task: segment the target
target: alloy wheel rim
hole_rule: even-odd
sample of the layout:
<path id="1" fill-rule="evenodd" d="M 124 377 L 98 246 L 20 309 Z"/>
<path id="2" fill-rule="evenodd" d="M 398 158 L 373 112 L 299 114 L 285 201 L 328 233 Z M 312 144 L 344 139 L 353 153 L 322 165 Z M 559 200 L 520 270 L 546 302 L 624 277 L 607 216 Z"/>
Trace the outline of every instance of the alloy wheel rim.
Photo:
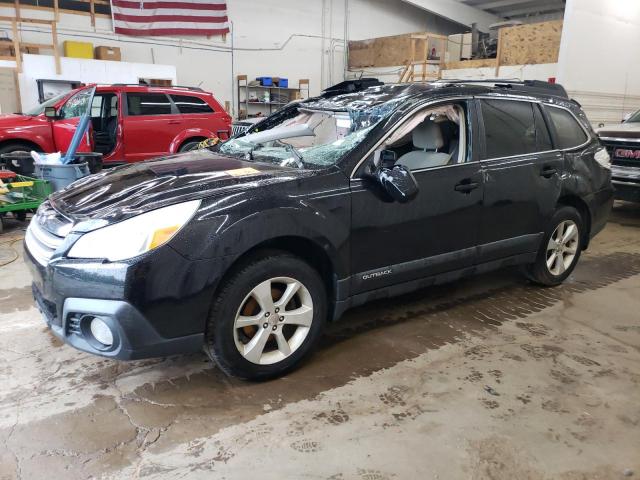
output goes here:
<path id="1" fill-rule="evenodd" d="M 275 277 L 259 283 L 245 297 L 236 314 L 233 330 L 235 344 L 240 354 L 251 363 L 262 365 L 269 365 L 282 361 L 294 353 L 303 343 L 309 333 L 313 318 L 313 302 L 309 290 L 298 280 L 288 277 Z"/>
<path id="2" fill-rule="evenodd" d="M 558 225 L 551 236 L 547 245 L 546 258 L 546 264 L 550 273 L 555 276 L 559 276 L 566 272 L 571 266 L 576 256 L 579 242 L 579 232 L 577 224 L 571 220 L 565 220 Z"/>

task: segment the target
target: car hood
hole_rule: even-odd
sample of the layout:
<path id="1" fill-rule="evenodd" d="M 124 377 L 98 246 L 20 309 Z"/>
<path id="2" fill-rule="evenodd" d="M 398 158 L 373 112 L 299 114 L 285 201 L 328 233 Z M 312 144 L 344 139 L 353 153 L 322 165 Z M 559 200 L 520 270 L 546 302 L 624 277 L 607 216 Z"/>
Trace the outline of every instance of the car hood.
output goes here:
<path id="1" fill-rule="evenodd" d="M 106 220 L 111 223 L 164 206 L 191 200 L 231 195 L 241 191 L 264 187 L 271 184 L 285 182 L 312 175 L 314 171 L 282 167 L 275 165 L 245 161 L 240 159 L 223 156 L 206 150 L 199 150 L 112 169 L 81 179 L 66 189 L 52 195 L 49 200 L 56 210 L 75 221 L 84 220 Z"/>
<path id="2" fill-rule="evenodd" d="M 603 126 L 596 130 L 598 135 L 602 137 L 640 138 L 640 122 L 628 122 L 630 123 L 611 124 Z"/>
<path id="3" fill-rule="evenodd" d="M 13 127 L 25 123 L 32 121 L 34 117 L 26 115 L 18 114 L 0 114 L 0 128 Z"/>

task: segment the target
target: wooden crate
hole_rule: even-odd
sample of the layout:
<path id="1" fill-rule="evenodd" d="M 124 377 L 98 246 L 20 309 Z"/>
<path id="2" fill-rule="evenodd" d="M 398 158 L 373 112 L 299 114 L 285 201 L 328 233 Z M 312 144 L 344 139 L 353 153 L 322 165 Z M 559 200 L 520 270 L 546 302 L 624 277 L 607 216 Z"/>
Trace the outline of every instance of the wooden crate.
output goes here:
<path id="1" fill-rule="evenodd" d="M 552 21 L 521 25 L 501 29 L 499 35 L 499 65 L 521 65 L 534 64 L 557 63 L 563 26 L 563 20 Z"/>
<path id="2" fill-rule="evenodd" d="M 425 32 L 418 32 L 413 33 L 349 42 L 349 69 L 357 69 L 369 67 L 388 67 L 405 65 L 419 59 L 425 59 L 427 55 L 428 40 L 414 37 L 419 36 L 432 35 Z M 415 50 L 412 56 L 412 40 L 415 44 Z M 444 56 L 444 51 L 440 53 Z"/>

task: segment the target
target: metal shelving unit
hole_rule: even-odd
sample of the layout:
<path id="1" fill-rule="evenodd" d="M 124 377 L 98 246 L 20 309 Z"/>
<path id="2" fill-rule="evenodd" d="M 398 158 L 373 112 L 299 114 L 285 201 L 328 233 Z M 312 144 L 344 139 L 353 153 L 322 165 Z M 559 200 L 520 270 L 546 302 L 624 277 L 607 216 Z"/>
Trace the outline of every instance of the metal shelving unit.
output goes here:
<path id="1" fill-rule="evenodd" d="M 237 75 L 237 82 L 238 100 L 237 111 L 239 120 L 261 116 L 267 116 L 294 100 L 309 97 L 309 79 L 300 79 L 298 88 L 288 87 L 285 88 L 274 86 L 249 85 L 248 75 Z M 256 109 L 260 106 L 263 110 Z M 268 98 L 270 100 L 259 100 Z"/>

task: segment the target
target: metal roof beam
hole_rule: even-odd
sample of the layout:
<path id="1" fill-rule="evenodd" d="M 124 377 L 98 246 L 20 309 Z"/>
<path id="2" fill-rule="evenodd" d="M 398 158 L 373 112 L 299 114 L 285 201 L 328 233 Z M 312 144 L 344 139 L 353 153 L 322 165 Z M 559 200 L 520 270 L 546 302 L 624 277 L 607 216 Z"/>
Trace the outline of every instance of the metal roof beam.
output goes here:
<path id="1" fill-rule="evenodd" d="M 525 15 L 532 13 L 540 13 L 553 11 L 557 11 L 559 12 L 564 10 L 563 5 L 556 3 L 548 3 L 546 4 L 533 6 L 524 8 L 516 9 L 501 10 L 499 15 L 506 17 L 511 17 Z"/>
<path id="2" fill-rule="evenodd" d="M 514 6 L 518 4 L 529 3 L 536 1 L 537 0 L 500 0 L 496 1 L 490 1 L 486 3 L 479 3 L 475 5 L 479 8 L 481 8 L 484 10 L 490 10 L 495 8 L 508 7 Z"/>
<path id="3" fill-rule="evenodd" d="M 461 2 L 456 0 L 403 0 L 404 2 L 412 5 L 434 14 L 450 20 L 470 27 L 472 23 L 477 23 L 479 30 L 488 31 L 490 25 L 503 20 L 503 18 L 485 11 L 479 8 Z"/>

